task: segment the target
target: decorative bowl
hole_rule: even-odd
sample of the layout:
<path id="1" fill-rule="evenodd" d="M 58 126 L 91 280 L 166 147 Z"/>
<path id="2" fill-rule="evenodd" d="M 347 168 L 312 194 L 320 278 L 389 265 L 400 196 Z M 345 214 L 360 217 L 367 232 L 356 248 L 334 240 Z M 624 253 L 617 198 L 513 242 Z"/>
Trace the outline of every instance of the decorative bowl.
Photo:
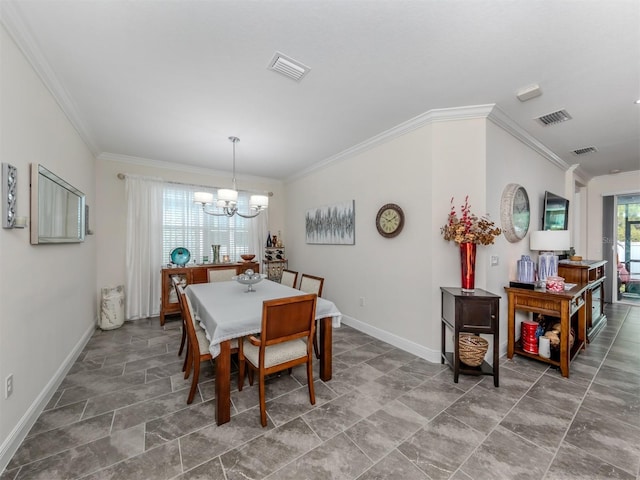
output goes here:
<path id="1" fill-rule="evenodd" d="M 249 262 L 255 258 L 255 254 L 241 254 L 241 258 L 246 262 Z"/>
<path id="2" fill-rule="evenodd" d="M 190 259 L 190 254 L 189 250 L 183 247 L 179 247 L 172 250 L 170 255 L 171 261 L 175 264 L 179 266 L 183 266 L 187 264 Z"/>
<path id="3" fill-rule="evenodd" d="M 266 275 L 255 273 L 252 269 L 248 269 L 243 273 L 232 278 L 238 282 L 238 283 L 249 286 L 248 287 L 246 292 L 254 292 L 253 285 L 258 283 L 264 279 Z"/>
<path id="4" fill-rule="evenodd" d="M 546 290 L 554 292 L 560 292 L 564 291 L 565 282 L 563 277 L 553 276 L 548 276 L 546 279 Z"/>

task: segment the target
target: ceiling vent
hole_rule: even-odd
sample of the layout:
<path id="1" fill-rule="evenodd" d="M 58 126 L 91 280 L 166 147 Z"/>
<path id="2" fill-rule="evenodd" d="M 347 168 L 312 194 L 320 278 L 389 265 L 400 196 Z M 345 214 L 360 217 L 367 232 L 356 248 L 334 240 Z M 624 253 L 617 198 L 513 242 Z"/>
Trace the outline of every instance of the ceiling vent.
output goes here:
<path id="1" fill-rule="evenodd" d="M 575 155 L 583 155 L 596 152 L 598 151 L 596 147 L 590 146 L 591 147 L 586 147 L 575 150 L 571 152 Z"/>
<path id="2" fill-rule="evenodd" d="M 268 68 L 296 81 L 300 81 L 310 70 L 310 68 L 298 61 L 279 52 L 276 53 L 270 62 Z"/>
<path id="3" fill-rule="evenodd" d="M 545 126 L 554 125 L 572 119 L 571 115 L 567 111 L 563 109 L 549 114 L 544 115 L 535 119 Z"/>

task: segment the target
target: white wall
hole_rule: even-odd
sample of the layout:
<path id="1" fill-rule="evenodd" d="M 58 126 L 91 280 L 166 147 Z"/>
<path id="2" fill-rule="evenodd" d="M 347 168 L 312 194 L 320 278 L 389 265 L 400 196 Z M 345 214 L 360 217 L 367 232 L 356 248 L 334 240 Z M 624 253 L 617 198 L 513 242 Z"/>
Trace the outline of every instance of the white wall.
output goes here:
<path id="1" fill-rule="evenodd" d="M 500 226 L 500 202 L 503 189 L 509 183 L 520 183 L 527 189 L 532 207 L 531 230 L 539 229 L 544 190 L 564 192 L 565 172 L 538 152 L 485 118 L 466 118 L 462 108 L 460 120 L 452 112 L 450 121 L 438 120 L 332 163 L 286 183 L 288 235 L 293 245 L 287 250 L 291 268 L 325 277 L 324 296 L 334 301 L 345 316 L 345 322 L 433 361 L 439 361 L 440 345 L 440 286 L 460 286 L 459 251 L 456 244 L 443 241 L 440 231 L 446 220 L 452 196 L 458 212 L 468 194 L 472 211 L 478 215 L 487 214 Z M 515 278 L 516 262 L 522 254 L 530 254 L 528 238 L 512 245 L 501 235 L 493 246 L 478 246 L 476 286 L 501 295 L 501 350 L 506 351 L 506 297 L 503 287 Z M 308 208 L 355 199 L 356 213 L 356 242 L 355 246 L 306 245 L 304 234 L 304 213 Z M 401 235 L 387 240 L 377 233 L 374 221 L 378 208 L 388 202 L 398 203 L 405 211 L 406 223 Z M 489 267 L 490 255 L 498 255 L 501 263 L 496 267 Z M 365 298 L 365 307 L 360 306 L 359 298 Z"/>
<path id="2" fill-rule="evenodd" d="M 290 269 L 325 277 L 323 296 L 333 300 L 345 315 L 365 322 L 370 327 L 383 330 L 423 346 L 427 345 L 427 332 L 429 311 L 424 309 L 424 295 L 429 295 L 431 279 L 429 264 L 429 205 L 423 202 L 430 197 L 429 129 L 419 129 L 359 154 L 348 160 L 335 162 L 309 175 L 287 183 L 286 188 L 287 205 L 285 242 Z M 355 245 L 306 245 L 304 216 L 307 209 L 355 199 Z M 405 225 L 401 234 L 393 239 L 384 238 L 377 233 L 375 219 L 378 209 L 386 203 L 397 203 L 405 213 Z M 365 306 L 360 306 L 360 297 L 364 298 Z M 421 295 L 415 295 L 416 288 L 421 290 Z"/>
<path id="3" fill-rule="evenodd" d="M 507 338 L 507 318 L 508 302 L 504 288 L 510 281 L 517 280 L 517 261 L 524 255 L 530 255 L 533 260 L 537 260 L 538 252 L 529 250 L 529 239 L 531 232 L 542 229 L 544 193 L 548 190 L 562 195 L 564 191 L 565 177 L 564 171 L 516 138 L 492 122 L 487 123 L 487 204 L 492 218 L 500 225 L 500 205 L 502 193 L 507 184 L 512 183 L 520 184 L 526 189 L 529 199 L 531 213 L 529 231 L 522 241 L 511 243 L 502 235 L 496 240 L 492 254 L 499 256 L 499 266 L 489 266 L 489 258 L 484 258 L 484 266 L 488 271 L 486 285 L 488 290 L 502 297 L 500 305 L 500 343 L 502 352 L 506 352 Z M 516 327 L 521 320 L 526 320 L 527 315 L 517 311 Z"/>
<path id="4" fill-rule="evenodd" d="M 84 243 L 59 245 L 30 245 L 29 229 L 0 229 L 0 378 L 3 394 L 6 375 L 14 374 L 14 394 L 7 400 L 0 394 L 0 470 L 2 470 L 20 441 L 47 401 L 46 394 L 64 374 L 64 368 L 94 329 L 96 314 L 94 295 L 96 272 L 96 237 L 88 237 Z M 0 26 L 0 159 L 18 168 L 18 216 L 29 216 L 29 181 L 30 163 L 40 163 L 86 194 L 88 204 L 94 204 L 95 160 L 50 94 L 16 46 L 4 28 Z"/>
<path id="5" fill-rule="evenodd" d="M 125 284 L 125 253 L 126 211 L 125 182 L 117 178 L 117 173 L 153 176 L 166 180 L 200 185 L 230 187 L 232 174 L 211 171 L 158 162 L 109 159 L 101 159 L 96 164 L 96 208 L 92 208 L 91 226 L 96 232 L 98 250 L 96 296 L 97 299 L 103 286 Z M 252 177 L 237 176 L 238 187 L 244 190 L 271 191 L 274 195 L 270 198 L 267 213 L 272 234 L 280 230 L 284 230 L 284 195 L 281 181 Z M 262 252 L 255 252 L 258 262 L 262 257 Z"/>

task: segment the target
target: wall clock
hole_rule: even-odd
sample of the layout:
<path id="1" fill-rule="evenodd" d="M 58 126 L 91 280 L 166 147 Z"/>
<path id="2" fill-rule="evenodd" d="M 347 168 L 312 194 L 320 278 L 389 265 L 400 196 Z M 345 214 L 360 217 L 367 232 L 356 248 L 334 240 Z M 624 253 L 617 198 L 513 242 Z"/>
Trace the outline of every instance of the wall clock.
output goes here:
<path id="1" fill-rule="evenodd" d="M 387 238 L 391 238 L 397 236 L 401 232 L 404 225 L 404 214 L 402 209 L 396 204 L 384 204 L 379 210 L 376 217 L 376 228 L 381 235 Z"/>
<path id="2" fill-rule="evenodd" d="M 512 183 L 506 186 L 502 194 L 501 203 L 501 220 L 503 233 L 508 241 L 512 243 L 518 242 L 524 238 L 528 231 L 530 220 L 530 208 L 529 199 L 525 188 L 518 184 Z"/>

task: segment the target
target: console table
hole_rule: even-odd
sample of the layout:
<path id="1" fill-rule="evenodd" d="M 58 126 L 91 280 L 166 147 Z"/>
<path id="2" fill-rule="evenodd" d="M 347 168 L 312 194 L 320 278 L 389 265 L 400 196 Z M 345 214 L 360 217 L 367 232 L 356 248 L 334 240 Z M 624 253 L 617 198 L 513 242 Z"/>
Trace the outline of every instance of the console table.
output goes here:
<path id="1" fill-rule="evenodd" d="M 558 276 L 565 278 L 565 282 L 570 283 L 587 284 L 587 288 L 585 298 L 585 305 L 587 336 L 587 341 L 590 342 L 606 324 L 607 318 L 604 312 L 604 306 L 602 300 L 602 295 L 605 276 L 605 268 L 606 260 L 596 261 L 589 260 L 577 261 L 561 260 L 558 266 Z"/>
<path id="2" fill-rule="evenodd" d="M 191 284 L 204 283 L 208 283 L 208 271 L 212 269 L 223 269 L 236 268 L 236 274 L 240 274 L 249 268 L 254 270 L 254 272 L 259 272 L 259 264 L 256 262 L 237 262 L 239 263 L 202 264 L 191 266 L 162 268 L 161 273 L 161 299 L 160 324 L 164 326 L 166 315 L 179 314 L 180 308 L 171 277 L 176 275 L 182 278 L 182 282 L 185 286 Z"/>
<path id="3" fill-rule="evenodd" d="M 494 379 L 494 386 L 499 387 L 499 306 L 500 296 L 494 294 L 481 289 L 476 289 L 471 293 L 464 292 L 459 288 L 453 288 L 441 287 L 441 363 L 447 363 L 454 371 L 454 382 L 458 383 L 459 374 L 482 375 L 492 375 Z M 460 359 L 459 352 L 459 338 L 461 332 L 493 335 L 493 365 L 489 365 L 484 359 L 480 366 L 474 367 L 463 364 Z M 453 352 L 446 352 L 446 329 L 451 329 L 454 334 L 453 342 L 454 342 Z"/>
<path id="4" fill-rule="evenodd" d="M 561 292 L 550 292 L 546 290 L 534 290 L 511 287 L 504 287 L 508 295 L 508 346 L 507 355 L 510 360 L 515 353 L 560 367 L 561 374 L 565 377 L 569 377 L 569 365 L 571 360 L 582 350 L 586 348 L 586 320 L 585 297 L 588 284 L 578 284 L 570 290 Z M 543 358 L 536 354 L 530 353 L 523 350 L 519 339 L 516 341 L 515 316 L 516 310 L 524 311 L 559 318 L 561 325 L 559 352 L 559 361 L 551 358 Z M 575 333 L 574 345 L 570 348 L 570 330 L 573 325 Z"/>

